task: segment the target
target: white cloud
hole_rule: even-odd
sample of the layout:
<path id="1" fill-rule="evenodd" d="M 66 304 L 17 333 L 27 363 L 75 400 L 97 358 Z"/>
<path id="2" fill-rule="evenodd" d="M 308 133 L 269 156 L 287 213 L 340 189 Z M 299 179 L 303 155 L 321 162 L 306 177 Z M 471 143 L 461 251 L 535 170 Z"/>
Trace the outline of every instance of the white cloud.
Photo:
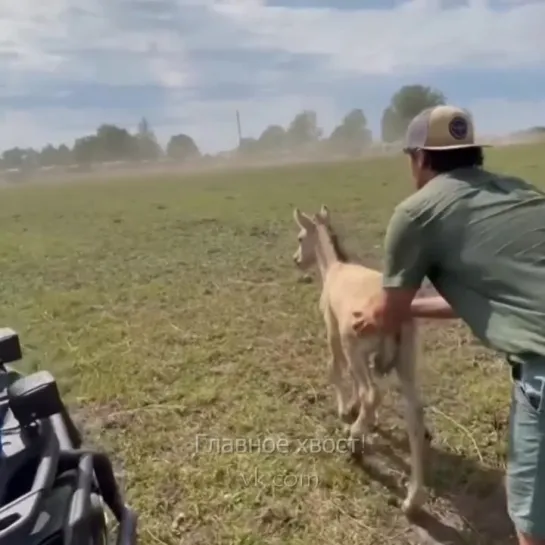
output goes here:
<path id="1" fill-rule="evenodd" d="M 112 11 L 105 0 L 53 0 L 41 6 L 29 0 L 3 0 L 0 4 L 0 56 L 5 56 L 5 69 L 9 74 L 7 85 L 14 92 L 25 91 L 27 80 L 44 78 L 118 85 L 151 84 L 165 85 L 169 87 L 187 85 L 190 81 L 191 69 L 185 61 L 185 47 L 183 37 L 174 29 L 164 29 L 159 32 L 155 29 L 123 28 L 119 23 L 119 15 Z M 127 10 L 131 9 L 131 4 L 124 4 Z"/>
<path id="2" fill-rule="evenodd" d="M 268 123 L 286 123 L 303 107 L 317 108 L 322 123 L 328 130 L 348 107 L 337 98 L 335 83 L 345 78 L 348 86 L 358 79 L 404 76 L 418 82 L 419 75 L 436 71 L 485 67 L 505 70 L 524 67 L 545 70 L 545 2 L 541 0 L 416 0 L 401 2 L 393 9 L 338 10 L 333 8 L 293 8 L 268 6 L 264 0 L 62 0 L 52 0 L 44 5 L 28 0 L 3 0 L 0 4 L 0 68 L 4 76 L 0 98 L 26 96 L 41 101 L 65 96 L 74 98 L 74 85 L 88 84 L 118 86 L 156 86 L 160 91 L 144 105 L 132 105 L 132 93 L 128 89 L 126 107 L 92 103 L 79 110 L 47 105 L 42 109 L 6 110 L 8 102 L 3 101 L 4 116 L 0 147 L 70 139 L 92 130 L 103 120 L 133 125 L 147 111 L 161 119 L 161 132 L 190 132 L 207 150 L 230 146 L 236 141 L 235 110 L 240 108 L 246 134 L 258 134 Z M 491 101 L 480 98 L 468 104 L 486 132 L 505 131 L 536 123 L 536 114 L 544 112 L 543 103 L 508 97 Z M 373 91 L 368 87 L 369 97 L 363 89 L 360 105 L 365 108 Z M 476 97 L 481 83 L 477 77 L 473 84 Z M 272 62 L 271 55 L 282 55 L 281 60 Z M 236 86 L 246 87 L 237 98 Z M 383 108 L 374 97 L 373 108 Z M 235 89 L 222 96 L 228 85 Z M 109 96 L 101 94 L 99 99 L 107 102 Z M 376 112 L 371 116 L 377 129 Z M 250 63 L 247 56 L 260 57 Z M 240 52 L 239 61 L 232 51 Z"/>
<path id="3" fill-rule="evenodd" d="M 490 1 L 472 0 L 465 5 L 443 10 L 441 0 L 414 0 L 402 3 L 392 9 L 371 9 L 348 12 L 334 9 L 294 9 L 279 7 L 269 7 L 253 2 L 247 7 L 235 2 L 216 4 L 214 10 L 245 31 L 246 45 L 254 47 L 272 47 L 295 53 L 324 55 L 329 61 L 332 68 L 363 74 L 385 74 L 420 71 L 427 68 L 443 68 L 464 63 L 499 67 L 529 65 L 545 62 L 545 34 L 542 29 L 545 18 L 545 2 L 520 3 L 507 10 L 492 9 Z"/>

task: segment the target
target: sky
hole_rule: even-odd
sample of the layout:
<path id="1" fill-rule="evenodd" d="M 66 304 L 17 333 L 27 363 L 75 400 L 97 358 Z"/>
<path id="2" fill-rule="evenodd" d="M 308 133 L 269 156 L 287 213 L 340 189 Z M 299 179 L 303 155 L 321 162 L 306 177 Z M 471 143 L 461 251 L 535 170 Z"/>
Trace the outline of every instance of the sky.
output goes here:
<path id="1" fill-rule="evenodd" d="M 301 109 L 314 109 L 327 135 L 351 108 L 363 108 L 375 137 L 379 138 L 380 118 L 393 93 L 405 84 L 426 84 L 444 91 L 449 103 L 471 110 L 479 134 L 502 134 L 536 125 L 545 125 L 545 0 L 47 0 L 1 0 L 0 5 L 0 149 L 66 143 L 71 145 L 76 137 L 94 133 L 99 124 L 109 121 L 134 131 L 141 117 L 145 116 L 163 144 L 171 134 L 190 134 L 204 152 L 232 149 L 237 145 L 236 110 L 240 111 L 243 137 L 258 136 L 269 124 L 287 125 Z"/>

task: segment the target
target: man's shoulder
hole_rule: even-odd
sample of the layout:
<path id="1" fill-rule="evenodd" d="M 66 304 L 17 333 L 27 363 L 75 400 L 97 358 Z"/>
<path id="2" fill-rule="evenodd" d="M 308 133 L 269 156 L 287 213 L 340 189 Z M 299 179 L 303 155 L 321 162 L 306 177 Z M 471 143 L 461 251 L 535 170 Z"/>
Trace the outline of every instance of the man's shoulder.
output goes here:
<path id="1" fill-rule="evenodd" d="M 475 190 L 487 188 L 491 200 L 495 200 L 501 194 L 510 194 L 524 199 L 539 196 L 545 198 L 545 194 L 530 183 L 519 177 L 490 171 L 478 168 L 464 169 L 438 175 L 422 188 L 408 197 L 397 206 L 404 212 L 414 218 L 439 215 L 447 209 L 452 209 L 463 202 L 466 209 L 469 201 L 475 194 Z"/>
<path id="2" fill-rule="evenodd" d="M 454 171 L 445 175 L 446 180 L 453 182 L 452 187 L 456 186 L 456 182 L 463 184 L 472 185 L 476 187 L 488 188 L 498 190 L 501 192 L 508 192 L 520 190 L 532 191 L 538 193 L 543 192 L 526 180 L 520 177 L 500 172 L 496 172 L 481 168 L 474 168 L 472 169 L 462 169 Z"/>
<path id="3" fill-rule="evenodd" d="M 413 218 L 419 217 L 424 213 L 434 208 L 450 194 L 452 193 L 453 187 L 449 185 L 447 176 L 443 175 L 438 175 L 426 185 L 407 197 L 397 205 L 396 210 L 399 213 L 406 214 Z"/>

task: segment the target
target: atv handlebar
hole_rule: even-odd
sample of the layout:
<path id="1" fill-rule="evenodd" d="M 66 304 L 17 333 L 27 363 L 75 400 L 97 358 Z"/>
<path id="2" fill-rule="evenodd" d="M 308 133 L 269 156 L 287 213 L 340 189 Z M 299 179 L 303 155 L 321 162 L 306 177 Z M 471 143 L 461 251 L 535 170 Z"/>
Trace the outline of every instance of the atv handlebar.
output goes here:
<path id="1" fill-rule="evenodd" d="M 9 458 L 20 456 L 20 451 L 29 448 L 41 454 L 30 491 L 0 508 L 0 545 L 18 542 L 31 530 L 40 511 L 42 497 L 54 487 L 59 466 L 73 468 L 77 475 L 63 531 L 63 543 L 67 545 L 77 545 L 89 537 L 89 521 L 96 509 L 91 503 L 91 486 L 98 487 L 100 495 L 115 517 L 118 523 L 118 534 L 115 541 L 116 545 L 136 545 L 137 514 L 125 503 L 115 476 L 111 461 L 106 454 L 91 450 L 82 450 L 82 437 L 62 400 L 54 378 L 48 371 L 40 371 L 27 376 L 21 376 L 16 373 L 7 386 L 7 394 L 3 404 L 9 408 L 9 419 L 18 422 L 19 426 L 10 426 L 10 433 L 17 429 L 17 449 L 13 444 L 6 460 L 9 468 Z M 22 359 L 22 351 L 17 333 L 9 328 L 0 328 L 0 373 L 8 371 L 4 365 Z M 0 444 L 2 427 L 0 422 Z"/>

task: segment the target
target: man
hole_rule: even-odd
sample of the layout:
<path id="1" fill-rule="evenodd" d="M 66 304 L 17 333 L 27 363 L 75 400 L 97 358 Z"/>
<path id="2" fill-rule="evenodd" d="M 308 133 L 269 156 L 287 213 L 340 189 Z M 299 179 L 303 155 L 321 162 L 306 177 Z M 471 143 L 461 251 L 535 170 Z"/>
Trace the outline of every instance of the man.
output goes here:
<path id="1" fill-rule="evenodd" d="M 462 318 L 481 341 L 504 354 L 511 367 L 513 382 L 509 435 L 509 451 L 506 483 L 509 513 L 518 533 L 520 545 L 545 545 L 545 195 L 521 179 L 489 172 L 483 168 L 483 149 L 475 140 L 471 116 L 464 110 L 449 106 L 440 106 L 423 111 L 412 121 L 407 131 L 405 152 L 408 156 L 417 191 L 395 208 L 386 233 L 383 293 L 378 305 L 354 325 L 360 331 L 378 329 L 394 333 L 407 318 Z M 441 296 L 426 298 L 414 298 L 425 276 L 429 278 Z"/>

